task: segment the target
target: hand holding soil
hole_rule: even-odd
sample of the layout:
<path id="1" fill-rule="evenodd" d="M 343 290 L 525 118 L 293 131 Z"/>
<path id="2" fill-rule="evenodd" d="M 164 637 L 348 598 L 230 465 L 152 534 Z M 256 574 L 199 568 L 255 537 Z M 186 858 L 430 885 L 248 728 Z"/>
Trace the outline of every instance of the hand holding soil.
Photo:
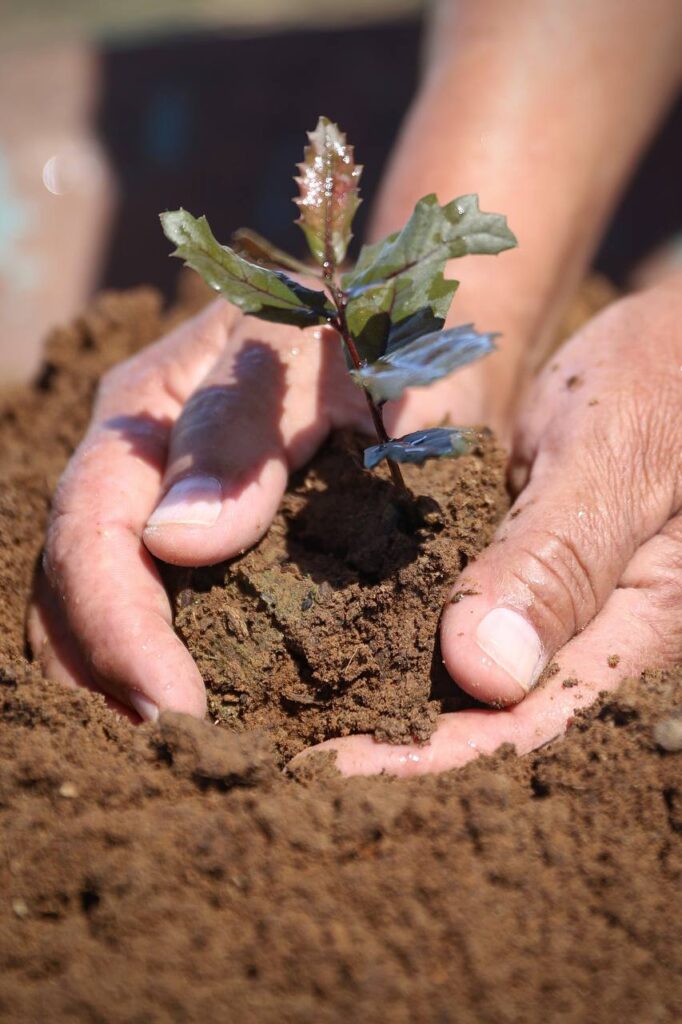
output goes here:
<path id="1" fill-rule="evenodd" d="M 170 605 L 150 553 L 177 566 L 207 565 L 235 556 L 255 543 L 268 528 L 283 496 L 289 473 L 308 461 L 330 430 L 344 427 L 369 433 L 372 424 L 361 392 L 349 381 L 335 336 L 321 339 L 324 327 L 304 331 L 256 322 L 220 300 L 155 345 L 110 371 L 103 379 L 90 428 L 61 481 L 55 500 L 45 555 L 46 578 L 39 584 L 39 601 L 30 621 L 31 642 L 52 678 L 104 690 L 121 706 L 131 706 L 146 720 L 169 708 L 203 716 L 205 709 L 204 685 L 193 661 L 173 631 Z M 460 394 L 452 383 L 406 399 L 387 419 L 396 434 L 416 429 L 435 414 L 441 419 Z M 470 409 L 474 422 L 483 419 L 484 409 Z M 466 389 L 470 369 L 458 379 Z"/>
<path id="2" fill-rule="evenodd" d="M 381 772 L 406 775 L 458 767 L 480 753 L 491 753 L 507 741 L 520 753 L 531 751 L 564 731 L 576 709 L 591 704 L 600 692 L 614 689 L 624 676 L 637 676 L 648 665 L 671 666 L 682 656 L 680 605 L 682 577 L 682 478 L 679 467 L 682 448 L 682 347 L 680 278 L 609 307 L 565 344 L 531 389 L 516 427 L 511 469 L 526 481 L 488 549 L 462 572 L 441 622 L 441 650 L 449 673 L 464 690 L 485 703 L 508 706 L 496 711 L 477 709 L 443 715 L 427 747 L 378 745 L 368 737 L 350 737 L 322 744 L 337 751 L 337 766 L 347 774 Z"/>
<path id="3" fill-rule="evenodd" d="M 518 499 L 492 545 L 457 579 L 440 627 L 441 656 L 453 680 L 472 697 L 497 709 L 468 709 L 444 717 L 429 746 L 388 748 L 356 736 L 333 741 L 343 772 L 410 772 L 446 768 L 511 740 L 520 752 L 539 746 L 562 731 L 574 710 L 629 673 L 672 662 L 681 654 L 675 606 L 679 589 L 679 431 L 680 303 L 674 280 L 616 305 L 568 343 L 519 405 L 526 363 L 533 362 L 583 273 L 622 183 L 679 81 L 678 20 L 673 5 L 661 0 L 657 18 L 636 3 L 626 5 L 619 48 L 613 48 L 609 15 L 584 8 L 557 24 L 553 5 L 529 4 L 510 35 L 498 31 L 493 5 L 443 5 L 425 80 L 401 136 L 375 215 L 373 235 L 380 237 L 400 224 L 418 196 L 435 191 L 444 198 L 476 187 L 488 208 L 505 210 L 522 244 L 502 265 L 466 268 L 457 321 L 481 319 L 504 334 L 504 349 L 484 364 L 386 408 L 387 423 L 396 435 L 442 422 L 491 425 L 511 447 Z M 349 387 L 337 346 L 327 343 L 324 326 L 302 332 L 255 324 L 228 307 L 215 306 L 106 377 L 89 433 L 67 470 L 56 499 L 31 639 L 52 677 L 94 685 L 149 720 L 168 708 L 203 715 L 206 702 L 200 672 L 171 627 L 172 609 L 151 555 L 176 565 L 197 566 L 236 556 L 263 536 L 274 516 L 290 473 L 306 463 L 332 428 L 368 429 L 362 394 Z M 562 97 L 559 115 L 548 129 L 548 95 Z M 249 635 L 243 623 L 230 621 L 228 633 Z M 455 565 L 478 552 L 461 549 Z M 534 75 L 528 76 L 528 51 L 534 53 Z M 563 46 L 546 46 L 547 32 Z M 500 96 L 513 97 L 514 114 Z M 411 734 L 427 739 L 420 724 Z"/>
<path id="4" fill-rule="evenodd" d="M 367 736 L 332 740 L 342 772 L 390 771 L 400 774 L 445 769 L 511 741 L 522 753 L 562 732 L 575 709 L 645 666 L 674 664 L 682 652 L 679 624 L 679 540 L 680 366 L 682 362 L 679 285 L 674 281 L 614 305 L 566 344 L 536 382 L 515 430 L 514 466 L 529 478 L 489 549 L 460 575 L 441 624 L 442 653 L 449 673 L 466 692 L 487 703 L 512 707 L 445 714 L 428 746 L 379 745 Z M 256 324 L 220 301 L 105 377 L 88 434 L 59 487 L 46 553 L 47 578 L 31 620 L 31 641 L 52 678 L 97 687 L 148 719 L 169 708 L 203 716 L 206 701 L 199 672 L 172 628 L 169 602 L 149 553 L 178 565 L 207 564 L 234 556 L 264 534 L 282 497 L 289 472 L 307 462 L 330 428 L 369 429 L 361 393 L 348 383 L 337 347 L 284 327 Z M 461 409 L 461 390 L 472 393 L 463 376 L 412 396 L 390 414 L 399 433 L 433 421 L 434 404 Z M 473 421 L 486 419 L 483 407 L 471 410 Z"/>

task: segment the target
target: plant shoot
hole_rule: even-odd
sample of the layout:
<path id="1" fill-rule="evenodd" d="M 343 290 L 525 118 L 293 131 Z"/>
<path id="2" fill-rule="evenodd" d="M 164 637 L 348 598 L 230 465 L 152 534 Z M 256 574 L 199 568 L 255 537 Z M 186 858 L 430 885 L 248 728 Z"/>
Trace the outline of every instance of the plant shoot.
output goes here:
<path id="1" fill-rule="evenodd" d="M 443 276 L 447 261 L 468 254 L 496 254 L 517 244 L 502 215 L 481 212 L 476 195 L 464 195 L 442 206 L 433 194 L 420 199 L 405 227 L 376 243 L 363 246 L 354 267 L 340 271 L 352 236 L 352 222 L 360 202 L 359 181 L 363 167 L 355 163 L 353 149 L 337 126 L 321 116 L 299 165 L 298 223 L 303 231 L 314 262 L 313 268 L 280 250 L 251 230 L 243 229 L 235 236 L 236 249 L 217 243 L 204 216 L 197 219 L 183 209 L 160 214 L 164 232 L 176 247 L 174 253 L 246 314 L 302 328 L 325 324 L 335 329 L 344 348 L 348 369 L 355 383 L 363 389 L 378 441 L 364 452 L 365 467 L 372 468 L 387 458 L 395 486 L 405 490 L 398 463 L 421 463 L 428 458 L 461 456 L 473 448 L 478 436 L 475 430 L 442 426 L 391 439 L 384 426 L 383 404 L 399 398 L 407 388 L 427 386 L 494 351 L 494 333 L 478 333 L 472 324 L 443 329 L 458 282 Z M 287 274 L 285 270 L 320 279 L 320 289 L 312 288 Z"/>

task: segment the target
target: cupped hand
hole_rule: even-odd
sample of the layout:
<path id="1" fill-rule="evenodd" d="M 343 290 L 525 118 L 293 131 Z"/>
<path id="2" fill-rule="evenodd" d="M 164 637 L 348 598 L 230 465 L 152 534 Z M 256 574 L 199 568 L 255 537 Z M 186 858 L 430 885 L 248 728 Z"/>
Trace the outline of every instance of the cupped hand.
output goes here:
<path id="1" fill-rule="evenodd" d="M 646 667 L 665 667 L 682 659 L 682 281 L 680 275 L 657 287 L 614 304 L 568 341 L 531 387 L 518 422 L 511 469 L 520 493 L 490 547 L 460 575 L 455 588 L 462 598 L 446 606 L 441 621 L 441 646 L 448 673 L 470 694 L 496 707 L 445 714 L 427 746 L 388 746 L 363 735 L 333 740 L 319 746 L 337 751 L 337 766 L 346 774 L 387 773 L 409 775 L 453 768 L 508 741 L 524 754 L 562 733 L 576 710 Z"/>
<path id="2" fill-rule="evenodd" d="M 331 428 L 347 427 L 372 432 L 363 395 L 347 375 L 337 334 L 329 328 L 300 331 L 247 318 L 221 299 L 157 343 L 108 373 L 102 380 L 88 433 L 68 465 L 55 496 L 35 601 L 29 617 L 29 640 L 47 675 L 68 685 L 83 685 L 105 692 L 113 705 L 150 721 L 166 708 L 202 716 L 206 709 L 204 685 L 192 658 L 173 630 L 171 608 L 152 556 L 180 566 L 208 565 L 233 556 L 256 542 L 268 528 L 284 492 L 289 472 L 307 462 Z M 440 385 L 411 397 L 387 415 L 387 423 L 398 435 L 448 415 L 469 423 L 488 421 L 482 372 L 474 366 L 458 376 L 455 387 Z"/>

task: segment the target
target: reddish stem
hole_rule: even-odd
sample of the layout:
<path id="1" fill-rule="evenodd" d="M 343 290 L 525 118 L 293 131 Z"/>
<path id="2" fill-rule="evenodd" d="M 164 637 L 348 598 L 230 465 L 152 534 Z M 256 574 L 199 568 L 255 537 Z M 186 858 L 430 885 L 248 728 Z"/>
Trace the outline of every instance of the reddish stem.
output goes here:
<path id="1" fill-rule="evenodd" d="M 345 314 L 345 296 L 337 288 L 333 280 L 331 268 L 327 262 L 324 268 L 325 279 L 330 290 L 338 315 L 334 325 L 340 334 L 343 340 L 355 369 L 360 370 L 362 365 L 362 361 L 348 327 Z M 384 424 L 381 409 L 373 400 L 367 390 L 363 388 L 365 396 L 377 436 L 380 443 L 387 443 L 390 439 Z M 391 458 L 387 459 L 393 483 L 397 490 L 404 495 L 410 495 L 398 465 Z"/>

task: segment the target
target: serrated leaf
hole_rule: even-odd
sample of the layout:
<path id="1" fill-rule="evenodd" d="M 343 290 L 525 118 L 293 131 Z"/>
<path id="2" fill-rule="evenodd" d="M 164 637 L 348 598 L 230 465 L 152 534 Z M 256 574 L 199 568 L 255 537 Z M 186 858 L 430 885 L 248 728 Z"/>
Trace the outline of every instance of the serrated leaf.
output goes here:
<path id="1" fill-rule="evenodd" d="M 166 235 L 177 247 L 172 255 L 183 259 L 186 265 L 197 271 L 210 286 L 224 295 L 244 312 L 263 319 L 303 327 L 325 323 L 334 312 L 324 292 L 314 291 L 289 278 L 281 272 L 270 270 L 247 261 L 228 247 L 220 245 L 213 235 L 205 217 L 195 218 L 188 212 L 181 209 L 159 215 Z"/>
<path id="2" fill-rule="evenodd" d="M 346 319 L 364 357 L 371 360 L 386 351 L 391 327 L 400 323 L 428 307 L 434 317 L 444 320 L 457 286 L 457 281 L 445 279 L 443 273 L 447 261 L 452 258 L 475 253 L 498 253 L 516 245 L 516 239 L 507 226 L 505 217 L 480 211 L 476 195 L 461 196 L 441 208 L 435 195 L 428 195 L 418 202 L 410 219 L 400 232 L 395 232 L 382 241 L 362 248 L 356 267 L 342 278 L 342 287 L 349 296 L 346 312 Z"/>
<path id="3" fill-rule="evenodd" d="M 299 224 L 305 235 L 311 252 L 318 263 L 336 265 L 343 261 L 351 238 L 351 224 L 359 203 L 358 184 L 363 168 L 354 161 L 353 147 L 348 145 L 345 134 L 334 124 L 325 117 L 320 117 L 316 129 L 308 134 L 310 145 L 305 148 L 303 162 L 297 166 L 301 173 L 295 179 L 299 186 L 300 196 L 294 199 L 300 210 Z"/>
<path id="4" fill-rule="evenodd" d="M 470 429 L 448 428 L 441 427 L 414 432 L 399 438 L 367 448 L 364 452 L 364 464 L 367 469 L 372 469 L 384 459 L 389 459 L 395 462 L 420 464 L 429 459 L 443 457 L 456 458 L 469 453 L 481 440 L 480 432 Z"/>
<path id="5" fill-rule="evenodd" d="M 458 369 L 487 355 L 495 349 L 493 333 L 478 334 L 470 324 L 424 335 L 409 343 L 398 346 L 374 362 L 351 372 L 356 383 L 365 388 L 376 403 L 398 399 L 407 388 L 428 386 Z"/>
<path id="6" fill-rule="evenodd" d="M 505 215 L 481 212 L 476 194 L 463 195 L 440 207 L 436 194 L 429 194 L 418 201 L 410 218 L 404 227 L 376 243 L 363 246 L 355 266 L 343 279 L 344 288 L 352 290 L 405 273 L 418 263 L 437 261 L 442 267 L 445 261 L 468 254 L 497 254 L 516 245 L 518 241 L 508 227 Z"/>

